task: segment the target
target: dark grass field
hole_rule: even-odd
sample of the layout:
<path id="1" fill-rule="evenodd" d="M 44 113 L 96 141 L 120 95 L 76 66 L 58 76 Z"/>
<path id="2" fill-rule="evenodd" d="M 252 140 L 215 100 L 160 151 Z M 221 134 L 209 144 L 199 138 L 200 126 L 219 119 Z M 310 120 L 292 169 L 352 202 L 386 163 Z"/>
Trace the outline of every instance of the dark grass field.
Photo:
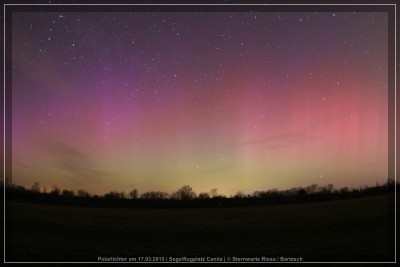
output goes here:
<path id="1" fill-rule="evenodd" d="M 226 256 L 302 257 L 306 261 L 394 261 L 394 218 L 389 215 L 394 212 L 389 204 L 389 195 L 316 203 L 282 205 L 259 207 L 176 209 L 97 208 L 48 205 L 11 202 L 6 208 L 6 215 L 9 220 L 6 225 L 6 261 L 97 261 L 97 257 L 122 256 Z"/>

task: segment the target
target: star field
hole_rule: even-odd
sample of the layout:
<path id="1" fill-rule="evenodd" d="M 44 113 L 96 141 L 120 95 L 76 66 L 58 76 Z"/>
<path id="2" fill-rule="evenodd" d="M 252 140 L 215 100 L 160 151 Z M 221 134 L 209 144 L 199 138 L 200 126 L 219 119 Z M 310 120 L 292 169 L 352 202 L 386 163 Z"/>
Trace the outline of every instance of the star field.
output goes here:
<path id="1" fill-rule="evenodd" d="M 12 16 L 12 160 L 13 182 L 28 186 L 37 181 L 49 188 L 53 185 L 76 190 L 82 188 L 96 193 L 137 188 L 140 192 L 155 190 L 170 192 L 188 183 L 198 192 L 215 188 L 228 195 L 240 190 L 247 192 L 258 190 L 332 183 L 336 186 L 356 186 L 386 181 L 388 174 L 388 13 L 370 12 L 18 12 Z"/>

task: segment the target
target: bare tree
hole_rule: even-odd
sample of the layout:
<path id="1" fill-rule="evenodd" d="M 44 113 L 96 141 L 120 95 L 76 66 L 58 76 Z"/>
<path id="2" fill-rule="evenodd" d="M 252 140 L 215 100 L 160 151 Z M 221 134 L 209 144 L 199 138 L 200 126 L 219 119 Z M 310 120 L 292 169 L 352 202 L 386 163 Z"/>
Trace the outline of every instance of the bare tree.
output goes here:
<path id="1" fill-rule="evenodd" d="M 213 198 L 218 196 L 218 192 L 217 188 L 214 188 L 210 190 L 210 196 Z"/>
<path id="2" fill-rule="evenodd" d="M 309 186 L 306 188 L 307 193 L 310 194 L 315 194 L 317 191 L 318 186 L 317 184 L 313 184 Z"/>
<path id="3" fill-rule="evenodd" d="M 326 189 L 328 193 L 332 193 L 334 188 L 334 185 L 332 184 L 328 184 L 326 188 Z"/>
<path id="4" fill-rule="evenodd" d="M 173 198 L 175 198 L 185 200 L 192 199 L 196 197 L 196 194 L 190 186 L 186 185 L 178 189 L 178 191 L 173 194 Z"/>
<path id="5" fill-rule="evenodd" d="M 59 187 L 57 185 L 53 185 L 52 188 L 51 194 L 54 195 L 60 195 L 61 191 Z"/>
<path id="6" fill-rule="evenodd" d="M 129 197 L 132 199 L 137 199 L 139 196 L 138 191 L 137 189 L 133 189 L 130 193 L 129 191 Z"/>
<path id="7" fill-rule="evenodd" d="M 252 197 L 259 198 L 262 196 L 262 191 L 255 191 L 252 193 Z"/>
<path id="8" fill-rule="evenodd" d="M 40 191 L 40 184 L 37 182 L 36 182 L 32 185 L 31 190 L 32 192 L 39 193 Z"/>

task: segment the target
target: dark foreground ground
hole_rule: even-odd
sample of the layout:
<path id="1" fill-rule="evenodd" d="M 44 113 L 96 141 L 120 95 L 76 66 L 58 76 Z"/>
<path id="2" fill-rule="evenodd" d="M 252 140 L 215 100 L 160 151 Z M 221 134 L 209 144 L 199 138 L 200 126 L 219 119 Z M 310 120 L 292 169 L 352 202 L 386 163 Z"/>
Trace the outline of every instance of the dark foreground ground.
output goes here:
<path id="1" fill-rule="evenodd" d="M 316 203 L 283 205 L 259 207 L 176 209 L 97 208 L 48 205 L 24 203 L 6 203 L 6 261 L 97 261 L 97 257 L 124 256 L 132 257 L 141 256 L 221 256 L 302 257 L 304 261 L 394 261 L 394 206 L 389 205 L 389 195 Z"/>

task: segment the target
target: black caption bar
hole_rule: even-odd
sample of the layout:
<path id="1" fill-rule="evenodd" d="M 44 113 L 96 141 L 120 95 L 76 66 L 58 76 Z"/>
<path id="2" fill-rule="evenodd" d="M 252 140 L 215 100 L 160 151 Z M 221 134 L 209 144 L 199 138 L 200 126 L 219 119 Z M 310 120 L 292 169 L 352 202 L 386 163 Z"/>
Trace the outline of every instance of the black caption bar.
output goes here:
<path id="1" fill-rule="evenodd" d="M 281 256 L 277 257 L 269 257 L 265 256 L 255 257 L 246 257 L 226 256 L 220 257 L 216 256 L 208 257 L 186 256 L 136 256 L 134 257 L 97 257 L 97 262 L 132 262 L 165 263 L 185 263 L 206 262 L 210 262 L 214 263 L 225 262 L 302 262 L 305 260 L 301 257 L 285 257 Z"/>

